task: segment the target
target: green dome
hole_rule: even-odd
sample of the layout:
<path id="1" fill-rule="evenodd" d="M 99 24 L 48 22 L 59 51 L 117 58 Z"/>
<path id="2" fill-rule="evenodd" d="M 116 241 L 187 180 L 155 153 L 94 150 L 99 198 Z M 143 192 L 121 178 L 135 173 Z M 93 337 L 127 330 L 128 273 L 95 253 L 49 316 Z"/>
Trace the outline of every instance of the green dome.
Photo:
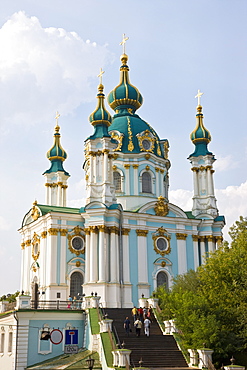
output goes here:
<path id="1" fill-rule="evenodd" d="M 59 160 L 63 161 L 67 158 L 67 154 L 65 150 L 62 147 L 60 143 L 60 132 L 59 134 L 60 127 L 57 125 L 56 124 L 54 138 L 54 143 L 52 147 L 47 153 L 47 158 L 50 160 L 57 159 L 61 159 Z"/>
<path id="2" fill-rule="evenodd" d="M 130 83 L 129 78 L 129 68 L 127 65 L 128 57 L 125 53 L 121 57 L 122 66 L 120 68 L 120 83 L 109 93 L 108 98 L 108 102 L 111 108 L 116 111 L 119 109 L 124 108 L 130 109 L 134 113 L 142 104 L 143 100 L 142 96 L 137 88 Z"/>
<path id="3" fill-rule="evenodd" d="M 47 153 L 47 158 L 51 161 L 51 165 L 49 170 L 45 171 L 44 174 L 47 173 L 57 172 L 59 171 L 63 172 L 67 175 L 69 176 L 69 173 L 65 171 L 63 167 L 63 163 L 66 159 L 67 158 L 67 154 L 65 150 L 62 147 L 60 143 L 60 134 L 59 132 L 60 128 L 58 124 L 57 124 L 55 128 L 54 141 L 54 143 L 52 147 Z"/>
<path id="4" fill-rule="evenodd" d="M 119 113 L 114 116 L 112 123 L 108 130 L 112 137 L 118 144 L 116 151 L 120 151 L 123 153 L 138 153 L 142 152 L 147 153 L 153 153 L 158 156 L 162 157 L 164 156 L 163 149 L 160 144 L 160 140 L 157 134 L 153 128 L 149 124 L 143 120 L 136 114 L 132 115 L 129 113 L 127 109 L 122 109 Z"/>
<path id="5" fill-rule="evenodd" d="M 111 124 L 112 118 L 110 114 L 106 109 L 104 105 L 104 102 L 105 96 L 103 92 L 103 89 L 104 87 L 101 83 L 98 87 L 98 92 L 97 96 L 98 102 L 97 106 L 93 113 L 89 116 L 89 121 L 92 125 L 101 124 L 105 124 L 108 126 Z"/>
<path id="6" fill-rule="evenodd" d="M 202 109 L 201 105 L 198 105 L 197 108 L 198 113 L 196 116 L 197 120 L 197 124 L 195 129 L 192 132 L 190 136 L 191 139 L 194 144 L 198 142 L 204 142 L 209 143 L 211 140 L 211 136 L 209 131 L 204 127 L 203 120 L 203 114 L 201 113 Z"/>
<path id="7" fill-rule="evenodd" d="M 202 105 L 198 105 L 197 108 L 198 113 L 196 116 L 197 123 L 195 128 L 192 132 L 190 136 L 190 137 L 192 141 L 195 146 L 195 150 L 194 151 L 189 157 L 189 158 L 194 156 L 195 157 L 209 155 L 213 155 L 212 153 L 208 151 L 207 144 L 211 141 L 211 137 L 210 133 L 205 127 L 203 123 Z"/>

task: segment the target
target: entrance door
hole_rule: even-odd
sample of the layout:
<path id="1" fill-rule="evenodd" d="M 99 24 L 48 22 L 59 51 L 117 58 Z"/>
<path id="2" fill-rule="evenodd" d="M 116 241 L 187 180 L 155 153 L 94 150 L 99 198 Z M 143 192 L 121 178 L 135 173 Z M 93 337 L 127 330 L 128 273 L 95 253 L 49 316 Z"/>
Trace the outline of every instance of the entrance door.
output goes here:
<path id="1" fill-rule="evenodd" d="M 83 286 L 83 275 L 79 272 L 73 272 L 70 279 L 70 295 L 73 299 L 74 296 L 78 297 L 79 296 L 81 297 L 83 293 L 82 284 Z"/>
<path id="2" fill-rule="evenodd" d="M 168 289 L 168 279 L 167 275 L 164 271 L 160 271 L 157 275 L 157 287 L 163 285 L 165 285 L 165 288 Z"/>

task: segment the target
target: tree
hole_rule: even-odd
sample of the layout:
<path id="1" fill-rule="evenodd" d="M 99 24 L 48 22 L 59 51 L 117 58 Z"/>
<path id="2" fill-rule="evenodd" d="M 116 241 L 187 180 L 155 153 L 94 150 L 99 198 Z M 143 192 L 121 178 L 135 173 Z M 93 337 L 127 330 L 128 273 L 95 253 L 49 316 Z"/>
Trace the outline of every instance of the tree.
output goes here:
<path id="1" fill-rule="evenodd" d="M 232 239 L 230 248 L 225 244 L 220 248 L 210 255 L 205 264 L 199 267 L 197 271 L 189 271 L 186 275 L 181 275 L 174 279 L 174 284 L 171 291 L 165 291 L 165 289 L 159 288 L 156 293 L 160 301 L 163 319 L 175 318 L 176 324 L 181 331 L 184 343 L 187 348 L 202 348 L 204 343 L 214 350 L 214 360 L 221 360 L 232 355 L 236 351 L 241 351 L 247 348 L 247 232 L 247 219 L 240 216 L 240 221 L 237 221 L 231 228 L 229 233 Z"/>

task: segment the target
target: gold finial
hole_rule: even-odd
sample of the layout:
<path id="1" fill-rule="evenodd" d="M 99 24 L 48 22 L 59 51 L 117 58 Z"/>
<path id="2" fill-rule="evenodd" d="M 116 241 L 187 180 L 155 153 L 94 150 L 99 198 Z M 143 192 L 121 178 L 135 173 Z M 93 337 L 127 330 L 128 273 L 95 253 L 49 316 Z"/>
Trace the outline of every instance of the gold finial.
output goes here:
<path id="1" fill-rule="evenodd" d="M 126 37 L 124 32 L 122 40 L 119 45 L 123 45 L 123 54 L 125 54 L 125 44 L 126 42 L 129 38 L 130 37 Z"/>
<path id="2" fill-rule="evenodd" d="M 100 72 L 98 76 L 97 74 L 97 77 L 100 78 L 100 83 L 102 86 L 102 75 L 106 72 L 101 69 L 103 68 L 100 68 Z"/>
<path id="3" fill-rule="evenodd" d="M 198 98 L 198 106 L 200 106 L 200 100 L 201 96 L 205 93 L 200 92 L 199 88 L 198 91 L 198 92 L 196 96 L 194 97 L 197 98 Z"/>
<path id="4" fill-rule="evenodd" d="M 56 117 L 55 115 L 56 123 L 55 131 L 58 132 L 60 128 L 58 124 L 58 120 L 60 116 L 59 112 L 57 110 L 56 113 Z"/>

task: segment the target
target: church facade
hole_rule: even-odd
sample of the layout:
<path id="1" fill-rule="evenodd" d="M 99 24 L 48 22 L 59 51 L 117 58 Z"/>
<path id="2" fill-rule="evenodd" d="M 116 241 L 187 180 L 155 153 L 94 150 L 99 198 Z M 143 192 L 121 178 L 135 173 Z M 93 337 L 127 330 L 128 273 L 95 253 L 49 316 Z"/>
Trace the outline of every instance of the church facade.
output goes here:
<path id="1" fill-rule="evenodd" d="M 22 238 L 22 256 L 21 291 L 32 296 L 32 300 L 58 300 L 65 301 L 70 297 L 97 294 L 103 307 L 131 307 L 138 304 L 138 299 L 142 296 L 148 297 L 161 284 L 171 287 L 173 278 L 199 266 L 210 252 L 214 251 L 221 242 L 224 217 L 219 215 L 214 192 L 213 173 L 214 154 L 208 151 L 208 145 L 211 139 L 210 134 L 203 124 L 203 116 L 199 92 L 195 128 L 190 137 L 196 149 L 189 157 L 194 181 L 193 209 L 185 211 L 169 202 L 169 143 L 167 139 L 160 139 L 154 128 L 136 113 L 144 101 L 138 89 L 130 83 L 128 61 L 128 57 L 125 53 L 121 56 L 120 83 L 108 94 L 108 103 L 114 112 L 113 118 L 105 107 L 105 97 L 101 81 L 98 87 L 96 110 L 90 115 L 89 120 L 94 129 L 92 135 L 85 139 L 85 159 L 83 168 L 85 172 L 87 197 L 86 203 L 79 208 L 68 208 L 66 195 L 70 174 L 63 168 L 67 155 L 61 144 L 60 131 L 57 118 L 54 136 L 54 144 L 47 154 L 51 164 L 49 169 L 44 172 L 46 193 L 45 205 L 35 202 L 24 218 L 20 230 Z"/>

